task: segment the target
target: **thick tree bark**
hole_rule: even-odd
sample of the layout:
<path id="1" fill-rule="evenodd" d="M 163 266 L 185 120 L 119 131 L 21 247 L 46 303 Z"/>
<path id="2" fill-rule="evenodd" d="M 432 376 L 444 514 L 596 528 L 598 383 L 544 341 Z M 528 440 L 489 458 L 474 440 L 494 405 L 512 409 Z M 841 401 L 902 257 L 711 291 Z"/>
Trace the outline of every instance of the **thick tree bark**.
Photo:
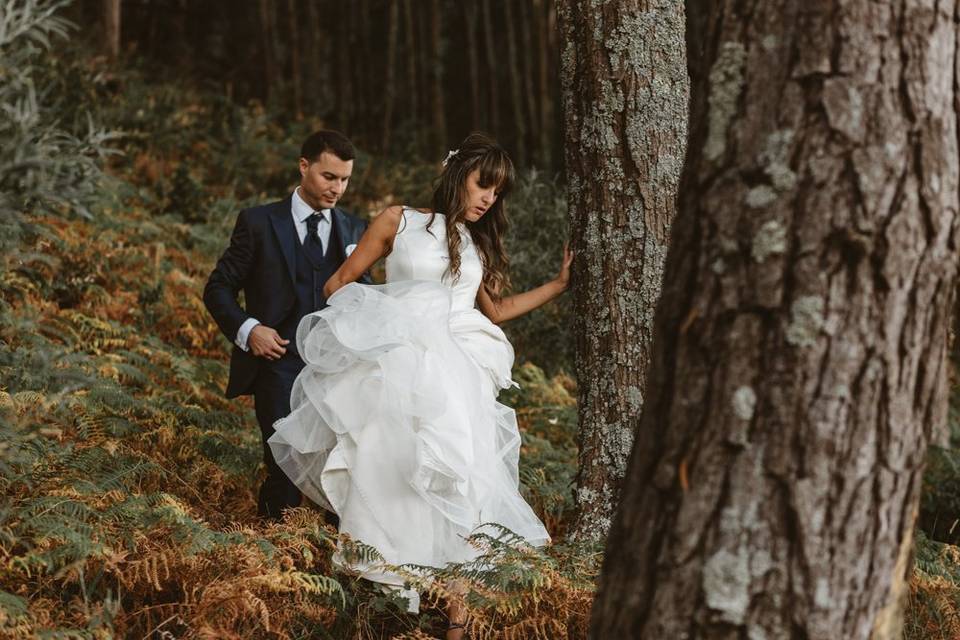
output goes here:
<path id="1" fill-rule="evenodd" d="M 957 367 L 956 364 L 960 362 L 960 296 L 957 296 L 954 301 L 953 318 L 948 340 L 950 353 L 949 359 L 952 361 L 955 372 Z M 943 433 L 935 433 L 933 444 L 945 447 L 949 446 L 950 435 L 949 430 L 949 425 L 944 425 Z"/>
<path id="2" fill-rule="evenodd" d="M 577 496 L 579 517 L 574 531 L 578 537 L 602 539 L 609 529 L 640 414 L 653 330 L 653 313 L 658 296 L 686 140 L 688 84 L 684 51 L 684 12 L 681 0 L 607 2 L 596 8 L 589 0 L 567 0 L 557 3 L 561 35 L 563 98 L 570 219 L 576 254 L 574 294 L 580 415 L 579 434 L 580 456 Z"/>
<path id="3" fill-rule="evenodd" d="M 654 356 L 640 431 L 609 542 L 591 629 L 594 638 L 731 638 L 884 640 L 898 638 L 899 604 L 907 579 L 924 456 L 930 433 L 946 418 L 947 334 L 957 273 L 958 193 L 958 114 L 957 1 L 728 0 L 709 3 L 701 79 L 693 90 L 693 127 L 656 327 Z"/>

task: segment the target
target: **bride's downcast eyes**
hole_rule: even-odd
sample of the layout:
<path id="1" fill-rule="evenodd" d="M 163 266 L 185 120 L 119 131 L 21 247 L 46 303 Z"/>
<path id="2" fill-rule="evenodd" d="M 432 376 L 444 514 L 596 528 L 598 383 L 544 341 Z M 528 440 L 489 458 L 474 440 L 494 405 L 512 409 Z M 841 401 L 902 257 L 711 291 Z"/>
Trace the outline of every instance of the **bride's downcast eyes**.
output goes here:
<path id="1" fill-rule="evenodd" d="M 485 184 L 477 180 L 477 186 L 482 189 L 486 189 L 493 185 L 489 184 Z M 495 189 L 494 194 L 497 197 L 501 196 L 502 190 L 499 186 Z"/>

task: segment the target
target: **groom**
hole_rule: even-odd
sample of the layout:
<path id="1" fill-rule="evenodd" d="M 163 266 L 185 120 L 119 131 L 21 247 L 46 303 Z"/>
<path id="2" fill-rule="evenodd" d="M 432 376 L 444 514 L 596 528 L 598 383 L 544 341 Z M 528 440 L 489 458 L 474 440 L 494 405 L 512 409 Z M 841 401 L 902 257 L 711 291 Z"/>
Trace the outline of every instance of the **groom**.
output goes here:
<path id="1" fill-rule="evenodd" d="M 366 223 L 335 206 L 349 184 L 356 150 L 346 137 L 335 131 L 323 130 L 314 133 L 303 142 L 299 160 L 300 185 L 284 200 L 240 211 L 228 246 L 207 281 L 202 299 L 223 333 L 234 343 L 226 397 L 253 394 L 257 420 L 260 426 L 267 477 L 259 489 L 258 512 L 263 518 L 280 519 L 282 509 L 300 505 L 301 493 L 277 465 L 266 440 L 274 433 L 273 423 L 290 413 L 290 396 L 293 383 L 304 364 L 297 352 L 294 334 L 302 317 L 327 306 L 322 286 L 350 254 L 366 228 Z M 243 291 L 246 309 L 238 303 L 238 292 Z M 361 280 L 369 283 L 368 275 Z"/>

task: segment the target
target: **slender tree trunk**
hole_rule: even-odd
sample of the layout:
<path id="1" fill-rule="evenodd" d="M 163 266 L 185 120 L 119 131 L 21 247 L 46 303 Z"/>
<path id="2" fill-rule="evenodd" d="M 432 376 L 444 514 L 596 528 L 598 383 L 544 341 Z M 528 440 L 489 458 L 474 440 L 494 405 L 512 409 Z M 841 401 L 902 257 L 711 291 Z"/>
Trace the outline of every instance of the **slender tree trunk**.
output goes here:
<path id="1" fill-rule="evenodd" d="M 277 77 L 273 31 L 273 6 L 270 0 L 260 0 L 258 5 L 260 18 L 261 36 L 261 45 L 263 49 L 264 71 L 264 98 L 266 102 L 270 102 Z"/>
<path id="2" fill-rule="evenodd" d="M 329 66 L 324 64 L 323 45 L 324 36 L 323 27 L 316 2 L 309 0 L 305 3 L 306 9 L 307 36 L 306 41 L 307 61 L 305 65 L 307 82 L 305 88 L 305 99 L 307 103 L 307 108 L 314 113 L 317 107 L 318 88 L 324 85 L 319 80 L 319 78 L 327 77 Z"/>
<path id="3" fill-rule="evenodd" d="M 415 149 L 420 150 L 417 125 L 421 122 L 420 117 L 420 90 L 418 70 L 419 60 L 418 52 L 422 45 L 416 35 L 416 22 L 412 0 L 404 0 L 404 14 L 406 50 L 408 55 L 406 64 L 407 72 L 407 83 L 408 89 L 406 97 L 409 105 L 406 121 L 412 129 L 411 141 Z"/>
<path id="4" fill-rule="evenodd" d="M 338 85 L 339 89 L 337 97 L 338 111 L 336 120 L 340 128 L 352 134 L 352 129 L 355 119 L 357 95 L 355 82 L 356 68 L 351 52 L 352 47 L 335 43 L 332 50 L 335 57 L 338 76 L 339 80 Z M 354 34 L 353 5 L 345 6 L 341 5 L 338 7 L 339 17 L 338 26 L 342 25 L 343 33 Z M 341 30 L 330 32 L 332 37 Z"/>
<path id="5" fill-rule="evenodd" d="M 375 80 L 380 70 L 374 63 L 372 52 L 381 50 L 381 43 L 377 42 L 375 47 L 372 35 L 371 20 L 372 11 L 370 0 L 351 0 L 350 5 L 354 8 L 353 29 L 356 45 L 351 53 L 352 57 L 351 69 L 354 76 L 356 104 L 354 110 L 356 115 L 353 126 L 361 131 L 371 130 L 372 133 L 377 128 L 372 124 L 378 120 L 374 112 L 375 104 L 380 104 L 380 84 Z"/>
<path id="6" fill-rule="evenodd" d="M 432 58 L 430 67 L 431 71 L 431 100 L 432 104 L 431 125 L 435 133 L 434 146 L 435 153 L 442 154 L 447 142 L 447 129 L 444 82 L 445 68 L 445 44 L 443 34 L 443 4 L 441 0 L 432 0 L 430 16 L 430 39 Z"/>
<path id="7" fill-rule="evenodd" d="M 906 588 L 925 450 L 931 432 L 946 419 L 947 337 L 957 273 L 958 215 L 958 0 L 934 3 L 927 0 L 871 1 L 720 0 L 697 4 L 693 12 L 708 11 L 702 65 L 693 94 L 690 144 L 656 326 L 654 356 L 640 431 L 609 543 L 593 617 L 593 638 L 731 638 L 885 640 L 899 638 L 899 604 Z"/>
<path id="8" fill-rule="evenodd" d="M 296 0 L 287 0 L 288 26 L 288 37 L 290 41 L 291 69 L 294 113 L 297 120 L 303 120 L 303 97 L 299 31 L 300 17 L 296 5 Z"/>
<path id="9" fill-rule="evenodd" d="M 684 9 L 679 0 L 663 0 L 652 5 L 638 0 L 610 3 L 596 9 L 590 0 L 564 0 L 557 2 L 563 50 L 562 72 L 570 219 L 576 255 L 574 295 L 580 411 L 579 437 L 580 455 L 577 496 L 579 515 L 574 532 L 579 538 L 602 539 L 609 529 L 642 407 L 643 391 L 650 358 L 654 308 L 660 292 L 662 272 L 686 139 L 688 84 L 684 51 Z"/>
<path id="10" fill-rule="evenodd" d="M 524 108 L 522 82 L 522 66 L 518 63 L 517 50 L 517 31 L 513 9 L 515 0 L 504 3 L 505 13 L 507 53 L 507 72 L 509 80 L 511 103 L 515 136 L 514 155 L 521 166 L 527 166 L 526 126 L 527 122 Z"/>
<path id="11" fill-rule="evenodd" d="M 121 13 L 120 0 L 102 0 L 102 11 L 105 37 L 104 42 L 105 52 L 110 60 L 115 60 L 119 57 L 120 47 L 121 21 Z"/>
<path id="12" fill-rule="evenodd" d="M 389 10 L 387 32 L 387 54 L 385 74 L 386 78 L 384 93 L 384 114 L 382 138 L 382 153 L 389 153 L 394 107 L 396 100 L 396 55 L 399 17 L 399 9 L 398 2 L 391 0 Z"/>
<path id="13" fill-rule="evenodd" d="M 488 71 L 486 83 L 489 90 L 489 120 L 494 133 L 500 135 L 499 93 L 498 89 L 500 77 L 494 41 L 495 35 L 489 0 L 480 0 L 485 45 L 484 49 Z"/>
<path id="14" fill-rule="evenodd" d="M 534 81 L 534 58 L 535 50 L 531 26 L 531 0 L 522 0 L 518 3 L 520 7 L 520 35 L 519 48 L 522 71 L 525 118 L 529 126 L 529 136 L 527 141 L 528 157 L 536 156 L 536 146 L 535 142 L 540 126 L 538 119 L 539 112 Z"/>
<path id="15" fill-rule="evenodd" d="M 549 103 L 551 122 L 556 122 L 557 118 L 553 114 L 562 109 L 562 99 L 558 101 L 561 83 L 559 70 L 562 65 L 560 58 L 560 41 L 556 3 L 550 0 L 546 2 L 548 47 L 551 58 L 551 64 L 549 68 L 553 70 L 549 78 L 551 102 Z M 552 157 L 564 156 L 564 147 L 562 127 L 551 126 L 550 152 Z"/>
<path id="16" fill-rule="evenodd" d="M 149 56 L 155 55 L 157 48 L 156 44 L 157 38 L 159 20 L 151 19 L 148 22 L 145 49 Z M 139 50 L 143 51 L 143 47 Z"/>
<path id="17" fill-rule="evenodd" d="M 471 116 L 470 129 L 483 129 L 486 125 L 485 111 L 481 102 L 479 63 L 477 31 L 478 25 L 478 7 L 477 0 L 465 0 L 463 5 L 465 24 L 466 49 L 469 80 L 470 112 Z"/>
<path id="18" fill-rule="evenodd" d="M 534 14 L 537 36 L 537 59 L 538 127 L 537 131 L 538 145 L 538 162 L 541 166 L 548 167 L 552 165 L 551 136 L 554 130 L 552 102 L 553 93 L 550 86 L 550 75 L 551 45 L 550 34 L 552 29 L 549 19 L 550 14 L 553 10 L 551 0 L 533 0 L 534 6 Z"/>
<path id="19" fill-rule="evenodd" d="M 433 55 L 433 45 L 430 40 L 431 36 L 431 21 L 432 7 L 428 4 L 425 9 L 422 1 L 417 3 L 419 10 L 414 13 L 417 20 L 418 48 L 420 54 L 418 62 L 419 71 L 418 78 L 420 85 L 417 90 L 426 98 L 420 116 L 427 122 L 433 114 L 431 102 L 432 96 L 433 71 L 432 67 Z"/>

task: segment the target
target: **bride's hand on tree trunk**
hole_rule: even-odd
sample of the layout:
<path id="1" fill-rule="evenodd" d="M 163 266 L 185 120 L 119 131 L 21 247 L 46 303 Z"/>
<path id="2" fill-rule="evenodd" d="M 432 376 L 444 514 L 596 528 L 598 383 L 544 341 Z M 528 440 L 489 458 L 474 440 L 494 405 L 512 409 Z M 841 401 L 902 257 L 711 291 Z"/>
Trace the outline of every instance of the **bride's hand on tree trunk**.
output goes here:
<path id="1" fill-rule="evenodd" d="M 557 282 L 562 285 L 565 290 L 569 287 L 570 273 L 570 269 L 574 257 L 574 253 L 569 247 L 569 243 L 564 243 L 563 254 L 561 267 L 556 279 Z"/>

